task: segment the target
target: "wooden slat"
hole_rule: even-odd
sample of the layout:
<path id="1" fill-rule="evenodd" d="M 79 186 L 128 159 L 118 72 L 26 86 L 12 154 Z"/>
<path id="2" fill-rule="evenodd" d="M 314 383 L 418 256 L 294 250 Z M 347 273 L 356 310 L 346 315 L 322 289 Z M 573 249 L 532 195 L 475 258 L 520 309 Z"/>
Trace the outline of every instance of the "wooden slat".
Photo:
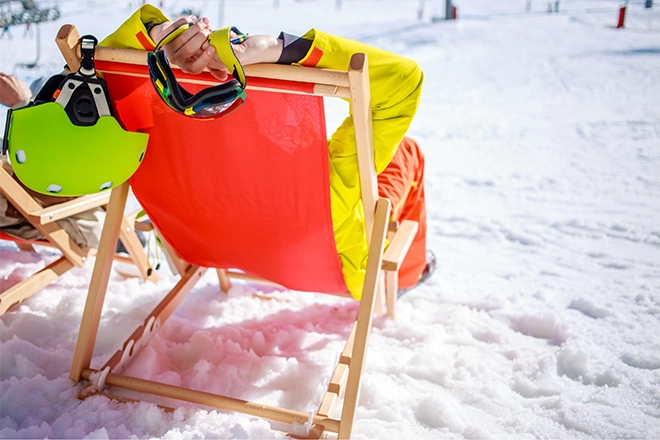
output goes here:
<path id="1" fill-rule="evenodd" d="M 355 327 L 355 336 L 345 394 L 338 437 L 344 439 L 350 439 L 359 396 L 361 379 L 366 353 L 367 344 L 373 318 L 375 297 L 382 272 L 380 268 L 383 254 L 390 207 L 389 199 L 378 199 L 376 206 L 376 210 L 374 218 L 374 227 L 369 252 L 363 291 Z"/>
<path id="2" fill-rule="evenodd" d="M 399 270 L 400 266 L 403 261 L 418 230 L 418 223 L 414 221 L 404 220 L 400 225 L 388 247 L 384 255 L 382 269 L 388 271 L 395 271 Z"/>
<path id="3" fill-rule="evenodd" d="M 88 210 L 100 207 L 108 204 L 110 197 L 110 191 L 101 193 L 79 197 L 69 201 L 46 207 L 30 213 L 30 219 L 42 224 L 54 222 Z"/>
<path id="4" fill-rule="evenodd" d="M 245 71 L 247 76 L 320 84 L 344 88 L 349 88 L 349 80 L 346 72 L 333 70 L 273 64 L 256 64 L 245 66 Z M 66 60 L 67 64 L 71 70 L 77 70 L 79 66 L 79 50 L 77 46 L 80 36 L 76 28 L 71 25 L 63 25 L 56 38 L 56 42 Z M 129 64 L 140 65 L 147 65 L 147 51 L 104 47 L 98 47 L 96 50 L 95 59 L 101 61 L 112 61 Z"/>
<path id="5" fill-rule="evenodd" d="M 296 423 L 305 425 L 309 420 L 311 415 L 306 413 L 262 404 L 214 394 L 131 377 L 109 373 L 105 381 L 107 385 L 116 386 L 136 391 L 149 393 L 164 397 L 172 398 L 226 410 L 239 412 L 267 419 L 290 424 Z M 327 431 L 337 432 L 339 428 L 339 421 L 326 417 L 315 415 L 312 422 L 322 424 Z M 100 371 L 86 368 L 82 373 L 82 377 L 89 380 L 91 375 Z"/>
<path id="6" fill-rule="evenodd" d="M 244 66 L 246 76 L 251 77 L 265 78 L 299 82 L 322 84 L 339 87 L 349 88 L 349 81 L 346 72 L 332 70 L 273 64 L 255 64 Z M 147 51 L 103 47 L 98 47 L 96 51 L 96 60 L 103 61 L 112 61 L 122 63 L 137 65 L 147 65 Z M 174 69 L 178 70 L 177 66 L 173 66 Z"/>
<path id="7" fill-rule="evenodd" d="M 355 337 L 356 327 L 356 323 L 354 323 L 352 327 L 340 357 L 339 363 L 341 363 L 350 366 L 352 356 Z"/>
<path id="8" fill-rule="evenodd" d="M 123 403 L 140 403 L 140 400 L 133 399 L 104 392 L 100 392 L 98 393 L 94 393 L 108 398 L 115 401 Z M 157 407 L 161 409 L 167 413 L 172 413 L 176 411 L 176 409 L 164 405 L 156 404 Z"/>
<path id="9" fill-rule="evenodd" d="M 335 393 L 327 392 L 324 397 L 317 413 L 320 416 L 326 417 L 330 417 L 333 411 L 338 400 L 338 395 Z"/>
<path id="10" fill-rule="evenodd" d="M 245 71 L 247 76 L 311 83 L 330 85 L 347 88 L 350 88 L 350 81 L 348 77 L 347 72 L 334 70 L 322 69 L 311 67 L 292 66 L 276 64 L 254 64 L 245 66 Z"/>
<path id="11" fill-rule="evenodd" d="M 331 379 L 330 383 L 328 387 L 328 391 L 340 395 L 346 384 L 349 369 L 347 364 L 339 363 L 336 368 Z"/>
<path id="12" fill-rule="evenodd" d="M 55 280 L 64 273 L 69 270 L 75 265 L 65 257 L 62 257 L 57 260 L 35 274 L 13 286 L 0 294 L 0 314 L 4 313 L 12 306 L 31 296 Z"/>
<path id="13" fill-rule="evenodd" d="M 285 88 L 271 87 L 260 85 L 254 85 L 249 82 L 249 75 L 246 89 L 249 91 L 253 90 L 271 92 L 294 94 L 313 95 L 317 96 L 342 98 L 347 99 L 351 97 L 349 87 L 341 87 L 330 84 L 315 84 L 311 92 L 306 91 L 294 90 Z M 195 84 L 209 86 L 214 86 L 218 85 L 218 81 L 214 79 L 205 79 L 201 77 L 196 79 L 186 78 L 179 78 L 178 81 L 185 84 Z M 128 76 L 143 78 L 149 78 L 148 74 L 144 74 L 132 72 L 122 72 L 118 70 L 112 72 Z M 98 68 L 102 72 L 107 72 L 102 68 Z"/>
<path id="14" fill-rule="evenodd" d="M 290 437 L 297 439 L 301 439 L 316 440 L 326 438 L 326 432 L 323 426 L 319 425 L 313 424 L 308 433 L 305 437 L 298 436 L 289 434 Z"/>

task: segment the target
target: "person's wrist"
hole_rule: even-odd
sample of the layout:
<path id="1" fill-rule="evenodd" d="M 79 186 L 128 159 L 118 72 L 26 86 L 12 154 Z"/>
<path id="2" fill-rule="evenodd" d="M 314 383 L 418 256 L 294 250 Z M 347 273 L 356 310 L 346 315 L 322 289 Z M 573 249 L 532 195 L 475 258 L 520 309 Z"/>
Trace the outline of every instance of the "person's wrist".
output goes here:
<path id="1" fill-rule="evenodd" d="M 13 103 L 14 104 L 10 106 L 12 109 L 16 109 L 21 108 L 26 106 L 30 103 L 31 97 L 27 96 L 29 97 L 26 97 Z"/>
<path id="2" fill-rule="evenodd" d="M 261 62 L 270 63 L 275 63 L 280 57 L 282 53 L 283 49 L 283 41 L 279 39 L 271 36 L 268 42 L 268 46 L 264 54 L 264 60 Z"/>
<path id="3" fill-rule="evenodd" d="M 145 23 L 145 29 L 146 29 L 149 36 L 154 42 L 155 40 L 155 36 L 159 25 L 160 24 L 151 22 L 149 23 Z"/>

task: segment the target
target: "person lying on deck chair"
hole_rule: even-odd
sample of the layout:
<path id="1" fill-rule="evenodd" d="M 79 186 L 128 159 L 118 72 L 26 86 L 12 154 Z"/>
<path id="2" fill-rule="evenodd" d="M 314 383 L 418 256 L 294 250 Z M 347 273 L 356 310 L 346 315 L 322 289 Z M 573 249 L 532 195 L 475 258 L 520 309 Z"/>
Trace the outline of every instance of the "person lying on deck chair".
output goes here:
<path id="1" fill-rule="evenodd" d="M 244 42 L 232 46 L 242 65 L 261 63 L 289 64 L 346 71 L 352 54 L 359 52 L 367 53 L 374 131 L 375 158 L 379 195 L 390 199 L 392 203 L 391 219 L 395 221 L 410 220 L 419 222 L 419 230 L 399 272 L 400 294 L 426 280 L 435 269 L 435 257 L 426 247 L 426 214 L 424 194 L 424 158 L 417 143 L 405 135 L 416 112 L 421 96 L 423 74 L 416 62 L 392 53 L 357 42 L 312 29 L 300 38 L 282 32 L 277 38 L 266 35 L 249 35 Z M 346 283 L 351 293 L 360 292 L 366 270 L 367 250 L 364 222 L 361 211 L 356 142 L 351 117 L 345 119 L 328 141 L 330 165 L 331 206 L 336 245 Z M 105 46 L 144 50 L 150 50 L 173 29 L 186 23 L 195 23 L 172 41 L 163 46 L 170 63 L 177 65 L 186 73 L 199 73 L 206 68 L 221 81 L 227 78 L 227 70 L 208 41 L 211 29 L 207 18 L 185 17 L 173 22 L 154 6 L 144 5 L 113 33 L 100 43 Z"/>
<path id="2" fill-rule="evenodd" d="M 98 247 L 105 215 L 105 211 L 100 207 L 57 221 L 58 225 L 63 228 L 76 243 L 83 248 L 94 248 Z M 30 223 L 22 215 L 4 196 L 0 193 L 0 231 L 18 239 L 29 240 L 39 240 L 44 239 L 43 235 Z M 38 79 L 30 86 L 24 81 L 17 77 L 0 72 L 0 104 L 13 108 L 20 108 L 28 104 L 32 96 L 38 92 L 45 81 Z M 43 207 L 64 202 L 72 198 L 58 197 L 38 193 L 26 187 L 16 179 L 31 196 Z M 8 173 L 16 178 L 6 155 L 0 155 L 3 167 Z"/>

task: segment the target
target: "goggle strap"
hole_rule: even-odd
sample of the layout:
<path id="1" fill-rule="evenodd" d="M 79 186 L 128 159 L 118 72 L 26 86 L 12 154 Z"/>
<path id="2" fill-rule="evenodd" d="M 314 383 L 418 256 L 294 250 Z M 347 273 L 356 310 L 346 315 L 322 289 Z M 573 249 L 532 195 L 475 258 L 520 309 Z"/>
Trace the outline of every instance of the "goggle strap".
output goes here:
<path id="1" fill-rule="evenodd" d="M 215 47 L 217 54 L 222 62 L 229 70 L 236 80 L 238 80 L 244 89 L 246 86 L 246 76 L 242 65 L 238 59 L 233 49 L 231 39 L 231 31 L 238 35 L 237 40 L 241 41 L 245 41 L 246 36 L 235 27 L 227 27 L 212 32 L 209 36 L 209 43 Z"/>
<path id="2" fill-rule="evenodd" d="M 239 107 L 246 99 L 245 89 L 246 83 L 245 73 L 241 64 L 233 50 L 232 44 L 239 44 L 246 40 L 247 36 L 234 27 L 228 27 L 211 33 L 208 40 L 216 49 L 216 53 L 231 73 L 234 79 L 222 84 L 208 88 L 194 95 L 182 87 L 178 82 L 170 65 L 164 50 L 159 48 L 171 41 L 182 32 L 190 26 L 186 23 L 171 32 L 158 43 L 153 51 L 148 54 L 148 62 L 152 84 L 163 101 L 172 109 L 184 115 L 206 119 L 210 119 L 231 113 Z M 231 31 L 237 35 L 231 40 Z"/>
<path id="3" fill-rule="evenodd" d="M 2 148 L 2 154 L 5 155 L 7 154 L 9 142 L 9 133 L 11 122 L 12 109 L 10 107 L 7 112 L 3 141 Z"/>
<path id="4" fill-rule="evenodd" d="M 183 24 L 172 30 L 156 44 L 154 51 L 158 50 L 163 46 L 167 44 L 172 41 L 191 26 L 195 23 L 193 22 L 189 22 Z"/>
<path id="5" fill-rule="evenodd" d="M 78 72 L 81 76 L 87 77 L 91 77 L 96 75 L 94 59 L 95 48 L 99 41 L 93 35 L 85 35 L 80 38 L 81 63 Z"/>

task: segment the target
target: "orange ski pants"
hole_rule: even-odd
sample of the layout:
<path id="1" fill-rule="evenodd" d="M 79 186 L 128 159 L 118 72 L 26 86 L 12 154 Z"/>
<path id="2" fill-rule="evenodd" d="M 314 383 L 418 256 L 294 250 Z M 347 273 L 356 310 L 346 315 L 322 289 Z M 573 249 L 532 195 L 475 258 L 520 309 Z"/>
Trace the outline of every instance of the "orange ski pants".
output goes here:
<path id="1" fill-rule="evenodd" d="M 379 196 L 389 198 L 392 204 L 391 220 L 399 222 L 403 220 L 412 220 L 418 222 L 419 228 L 417 233 L 399 271 L 399 288 L 411 287 L 417 283 L 426 266 L 426 232 L 427 228 L 423 178 L 424 174 L 424 157 L 416 141 L 405 136 L 391 162 L 378 176 L 378 186 Z"/>

